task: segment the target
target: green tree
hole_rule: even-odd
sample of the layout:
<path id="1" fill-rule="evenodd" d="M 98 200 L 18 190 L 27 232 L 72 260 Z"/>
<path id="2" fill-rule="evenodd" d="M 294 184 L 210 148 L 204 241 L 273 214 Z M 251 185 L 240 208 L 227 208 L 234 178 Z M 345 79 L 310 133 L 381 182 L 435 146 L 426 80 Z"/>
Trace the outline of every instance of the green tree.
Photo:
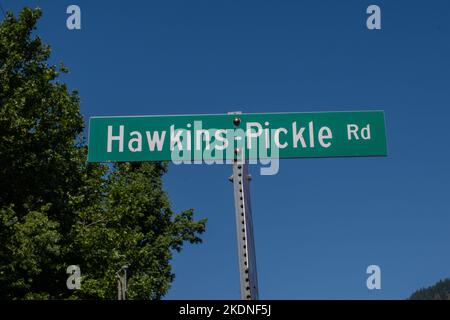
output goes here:
<path id="1" fill-rule="evenodd" d="M 185 242 L 196 243 L 201 242 L 199 236 L 205 229 L 206 220 L 194 221 L 192 209 L 176 215 L 171 211 L 168 197 L 162 187 L 162 177 L 167 169 L 167 164 L 157 162 L 137 164 L 123 163 L 112 166 L 85 163 L 87 151 L 83 137 L 84 121 L 80 113 L 78 93 L 67 89 L 65 84 L 58 82 L 59 73 L 67 72 L 64 66 L 49 65 L 48 60 L 52 49 L 33 34 L 42 11 L 26 8 L 16 17 L 10 12 L 0 24 L 0 299 L 102 298 L 113 299 L 117 296 L 115 272 L 125 264 L 129 265 L 129 297 L 139 299 L 158 299 L 166 293 L 174 277 L 171 271 L 170 262 L 173 250 L 180 251 Z M 66 267 L 78 263 L 82 273 L 82 290 L 70 292 L 66 287 Z"/>
<path id="2" fill-rule="evenodd" d="M 88 298 L 97 297 L 112 299 L 117 296 L 115 274 L 123 265 L 128 265 L 129 282 L 128 297 L 134 299 L 159 299 L 169 288 L 174 277 L 169 262 L 172 256 L 172 250 L 180 251 L 184 242 L 197 243 L 201 241 L 196 234 L 204 231 L 205 221 L 193 222 L 193 210 L 188 210 L 174 216 L 167 195 L 163 190 L 161 178 L 167 169 L 167 164 L 158 162 L 147 162 L 142 164 L 118 163 L 103 185 L 98 184 L 99 179 L 91 179 L 94 193 L 91 205 L 80 211 L 80 216 L 73 230 L 73 237 L 75 241 L 71 243 L 71 252 L 76 253 L 70 260 L 83 267 L 83 283 L 81 291 L 75 292 L 74 297 Z"/>
<path id="3" fill-rule="evenodd" d="M 432 286 L 427 288 L 422 288 L 413 293 L 408 300 L 450 300 L 450 279 L 443 279 L 438 282 Z"/>

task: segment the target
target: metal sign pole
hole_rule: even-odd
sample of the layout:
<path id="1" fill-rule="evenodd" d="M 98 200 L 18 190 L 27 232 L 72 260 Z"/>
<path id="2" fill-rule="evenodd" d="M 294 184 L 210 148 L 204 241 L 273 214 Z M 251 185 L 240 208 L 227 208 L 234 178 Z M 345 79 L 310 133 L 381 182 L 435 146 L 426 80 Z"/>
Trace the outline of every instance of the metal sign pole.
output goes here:
<path id="1" fill-rule="evenodd" d="M 234 191 L 236 220 L 238 253 L 240 280 L 241 300 L 258 300 L 258 287 L 256 263 L 256 259 L 252 217 L 249 185 L 251 178 L 248 172 L 248 165 L 234 160 L 233 167 L 233 175 L 229 178 L 233 183 Z"/>
<path id="2" fill-rule="evenodd" d="M 120 270 L 116 272 L 117 284 L 118 296 L 118 300 L 127 300 L 127 285 L 128 287 L 127 280 L 127 271 L 128 267 L 129 266 L 125 265 Z M 120 275 L 121 271 L 124 271 L 124 275 L 122 276 Z"/>
<path id="3" fill-rule="evenodd" d="M 250 192 L 249 185 L 251 178 L 248 172 L 248 165 L 245 161 L 244 151 L 236 148 L 235 153 L 236 157 L 233 163 L 233 173 L 229 180 L 233 183 L 235 204 L 235 211 L 237 238 L 241 299 L 244 300 L 258 300 L 259 297 L 258 290 L 256 259 L 253 226 L 250 197 Z M 242 112 L 228 112 L 237 116 L 232 120 L 235 127 L 239 126 L 241 122 L 239 115 Z"/>

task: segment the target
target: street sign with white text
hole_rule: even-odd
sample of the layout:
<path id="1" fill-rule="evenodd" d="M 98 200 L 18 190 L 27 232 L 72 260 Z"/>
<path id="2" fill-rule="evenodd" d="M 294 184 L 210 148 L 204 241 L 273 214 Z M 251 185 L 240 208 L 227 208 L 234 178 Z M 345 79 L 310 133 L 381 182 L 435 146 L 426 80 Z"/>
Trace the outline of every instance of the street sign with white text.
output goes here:
<path id="1" fill-rule="evenodd" d="M 279 158 L 328 157 L 387 156 L 384 111 L 354 111 L 348 112 L 282 113 L 201 115 L 150 116 L 94 117 L 90 118 L 88 162 L 130 161 L 151 161 L 170 160 L 174 161 L 231 160 L 239 154 L 247 159 Z"/>

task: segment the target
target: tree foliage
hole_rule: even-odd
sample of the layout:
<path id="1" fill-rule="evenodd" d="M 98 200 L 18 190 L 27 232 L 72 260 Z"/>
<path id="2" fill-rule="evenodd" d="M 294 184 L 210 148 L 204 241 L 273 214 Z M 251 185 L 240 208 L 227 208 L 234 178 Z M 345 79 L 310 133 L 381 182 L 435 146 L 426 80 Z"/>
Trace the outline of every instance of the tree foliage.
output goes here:
<path id="1" fill-rule="evenodd" d="M 173 251 L 180 251 L 185 242 L 201 243 L 199 236 L 205 229 L 206 220 L 194 221 L 192 209 L 174 215 L 162 184 L 162 177 L 167 170 L 167 163 L 155 162 L 139 163 L 119 163 L 112 166 L 85 163 L 87 151 L 83 138 L 84 122 L 80 110 L 80 101 L 77 92 L 69 90 L 65 84 L 58 82 L 58 76 L 68 70 L 48 63 L 52 49 L 33 33 L 42 11 L 26 8 L 16 17 L 10 12 L 0 25 L 0 299 L 58 299 L 71 298 L 114 299 L 117 295 L 115 273 L 126 263 L 129 267 L 128 297 L 136 299 L 159 299 L 167 292 L 174 278 L 170 265 Z M 82 290 L 70 291 L 66 288 L 66 267 L 74 264 L 80 266 L 82 275 Z"/>
<path id="2" fill-rule="evenodd" d="M 430 287 L 426 288 L 422 288 L 418 290 L 411 295 L 409 299 L 412 300 L 450 300 L 450 279 L 441 280 L 434 285 Z"/>

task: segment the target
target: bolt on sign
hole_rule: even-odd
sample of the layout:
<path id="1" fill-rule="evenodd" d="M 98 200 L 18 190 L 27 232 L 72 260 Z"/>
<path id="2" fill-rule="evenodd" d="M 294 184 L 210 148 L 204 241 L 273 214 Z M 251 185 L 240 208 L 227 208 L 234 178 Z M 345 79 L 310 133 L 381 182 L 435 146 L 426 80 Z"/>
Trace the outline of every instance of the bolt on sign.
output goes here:
<path id="1" fill-rule="evenodd" d="M 199 115 L 147 116 L 91 117 L 89 129 L 89 146 L 88 161 L 93 162 L 128 161 L 151 161 L 170 160 L 176 162 L 223 160 L 231 163 L 238 155 L 243 159 L 327 157 L 387 156 L 387 150 L 384 111 L 353 111 L 348 112 L 280 113 Z"/>

